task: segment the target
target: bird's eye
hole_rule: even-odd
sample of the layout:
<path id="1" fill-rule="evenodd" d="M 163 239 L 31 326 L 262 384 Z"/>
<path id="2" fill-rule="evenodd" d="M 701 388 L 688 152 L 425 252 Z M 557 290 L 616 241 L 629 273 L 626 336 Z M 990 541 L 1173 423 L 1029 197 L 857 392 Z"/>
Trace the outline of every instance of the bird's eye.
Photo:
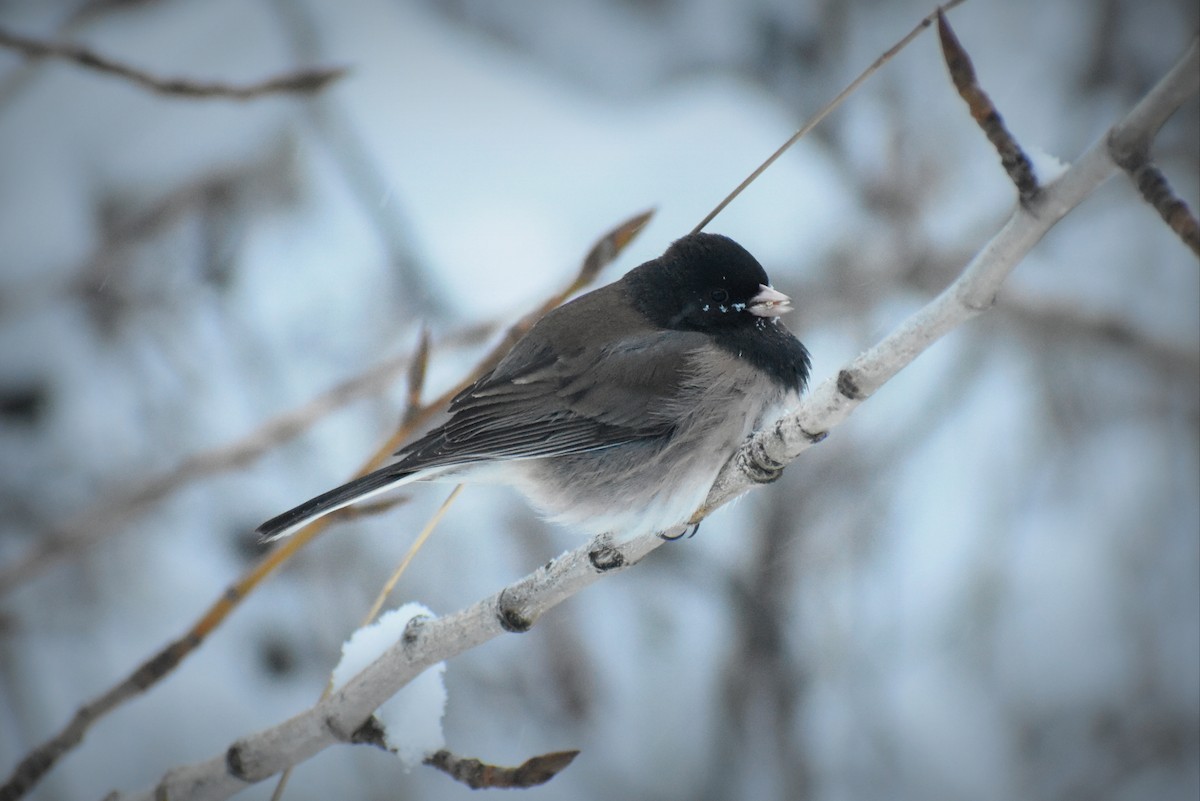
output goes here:
<path id="1" fill-rule="evenodd" d="M 729 292 L 724 289 L 716 289 L 711 292 L 711 299 L 717 303 L 724 303 L 728 301 L 730 297 Z"/>

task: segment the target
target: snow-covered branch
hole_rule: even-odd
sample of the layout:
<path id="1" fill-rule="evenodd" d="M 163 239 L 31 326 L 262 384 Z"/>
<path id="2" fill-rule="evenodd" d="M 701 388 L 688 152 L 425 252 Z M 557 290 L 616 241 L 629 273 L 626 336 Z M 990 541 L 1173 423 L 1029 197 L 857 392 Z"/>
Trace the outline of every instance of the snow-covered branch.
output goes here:
<path id="1" fill-rule="evenodd" d="M 799 408 L 753 438 L 731 459 L 716 481 L 700 518 L 755 485 L 769 480 L 839 423 L 936 340 L 991 306 L 1008 273 L 1051 228 L 1119 169 L 1112 143 L 1152 139 L 1160 123 L 1200 88 L 1200 44 L 1194 41 L 1179 62 L 1124 120 L 1099 139 L 1072 166 L 1015 209 L 1011 217 L 950 286 L 888 336 L 817 387 Z M 204 762 L 171 770 L 154 789 L 120 799 L 220 800 L 334 744 L 363 741 L 356 735 L 381 703 L 431 665 L 451 658 L 501 634 L 527 631 L 542 614 L 597 580 L 601 575 L 630 567 L 664 542 L 650 535 L 618 544 L 602 539 L 567 552 L 516 583 L 463 610 L 444 617 L 414 619 L 399 642 L 331 697 L 288 721 L 235 742 L 223 753 Z"/>
<path id="2" fill-rule="evenodd" d="M 331 745 L 366 741 L 357 734 L 379 706 L 430 666 L 462 653 L 504 633 L 528 631 L 543 613 L 608 573 L 627 569 L 664 542 L 650 535 L 619 545 L 603 538 L 563 554 L 521 580 L 459 612 L 439 618 L 415 618 L 397 643 L 332 696 L 292 719 L 234 742 L 224 753 L 206 761 L 168 771 L 156 788 L 131 796 L 112 796 L 112 801 L 169 798 L 175 801 L 217 801 L 305 760 Z"/>

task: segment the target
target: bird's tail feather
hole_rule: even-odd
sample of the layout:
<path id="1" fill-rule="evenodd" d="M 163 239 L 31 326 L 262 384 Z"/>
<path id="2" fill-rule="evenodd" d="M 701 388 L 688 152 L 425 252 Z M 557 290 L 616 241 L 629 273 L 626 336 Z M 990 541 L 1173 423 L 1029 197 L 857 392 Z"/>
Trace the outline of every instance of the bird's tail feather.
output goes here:
<path id="1" fill-rule="evenodd" d="M 270 542 L 287 536 L 309 523 L 328 514 L 415 480 L 418 476 L 410 470 L 398 470 L 394 464 L 355 479 L 315 497 L 261 524 L 256 530 L 262 542 Z"/>

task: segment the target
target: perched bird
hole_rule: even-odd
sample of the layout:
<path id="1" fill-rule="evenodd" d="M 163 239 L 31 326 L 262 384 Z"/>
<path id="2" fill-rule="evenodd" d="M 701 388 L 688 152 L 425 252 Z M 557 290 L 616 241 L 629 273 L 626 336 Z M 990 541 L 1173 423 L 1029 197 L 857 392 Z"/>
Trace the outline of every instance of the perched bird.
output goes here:
<path id="1" fill-rule="evenodd" d="M 809 353 L 778 319 L 791 308 L 790 298 L 774 289 L 759 262 L 739 244 L 721 235 L 695 232 L 676 241 L 660 257 L 636 267 L 618 281 L 585 294 L 543 316 L 500 363 L 450 402 L 450 419 L 399 451 L 397 462 L 324 493 L 262 524 L 257 531 L 266 540 L 279 538 L 328 513 L 414 481 L 492 482 L 514 485 L 554 521 L 576 525 L 593 534 L 608 532 L 622 539 L 646 533 L 664 534 L 687 524 L 703 503 L 720 468 L 754 430 L 797 400 L 809 375 Z"/>

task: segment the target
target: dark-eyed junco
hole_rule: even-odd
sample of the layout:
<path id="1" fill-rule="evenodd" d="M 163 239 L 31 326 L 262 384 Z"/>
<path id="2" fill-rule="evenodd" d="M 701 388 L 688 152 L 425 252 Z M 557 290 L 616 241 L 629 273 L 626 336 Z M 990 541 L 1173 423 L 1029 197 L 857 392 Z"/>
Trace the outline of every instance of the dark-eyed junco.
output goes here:
<path id="1" fill-rule="evenodd" d="M 581 296 L 543 316 L 495 368 L 451 401 L 449 420 L 398 452 L 399 461 L 320 495 L 262 524 L 257 530 L 266 540 L 282 537 L 325 514 L 413 481 L 436 480 L 503 483 L 515 486 L 555 521 L 574 524 L 593 534 L 608 532 L 622 539 L 646 533 L 666 533 L 687 524 L 704 501 L 718 471 L 751 432 L 798 397 L 808 379 L 809 353 L 777 318 L 790 309 L 790 298 L 771 288 L 765 271 L 750 253 L 728 237 L 698 232 L 675 241 L 662 256 L 639 266 L 614 283 Z"/>

